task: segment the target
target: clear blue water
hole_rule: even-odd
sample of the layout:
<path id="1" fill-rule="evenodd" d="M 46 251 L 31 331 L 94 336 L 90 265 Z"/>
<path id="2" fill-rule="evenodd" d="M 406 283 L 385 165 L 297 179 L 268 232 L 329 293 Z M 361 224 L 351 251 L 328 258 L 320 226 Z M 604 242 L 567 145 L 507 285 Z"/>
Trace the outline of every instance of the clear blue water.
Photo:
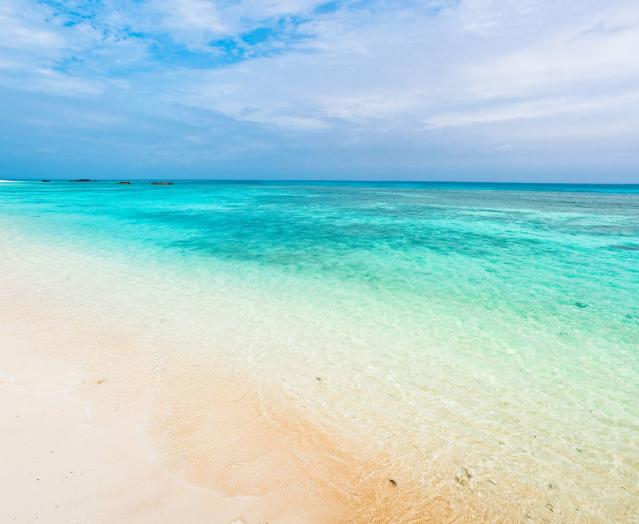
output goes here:
<path id="1" fill-rule="evenodd" d="M 477 470 L 501 471 L 541 489 L 556 483 L 562 485 L 564 517 L 577 521 L 576 507 L 589 518 L 612 521 L 627 520 L 636 508 L 639 434 L 639 186 L 433 183 L 223 182 L 178 181 L 172 186 L 155 186 L 137 180 L 128 187 L 105 181 L 88 183 L 26 181 L 0 184 L 0 219 L 3 228 L 74 250 L 127 257 L 131 264 L 174 268 L 181 286 L 184 275 L 199 289 L 199 310 L 207 310 L 207 293 L 251 297 L 251 320 L 273 344 L 245 343 L 238 356 L 261 373 L 265 370 L 311 404 L 330 410 L 337 426 L 351 424 L 363 432 L 379 432 L 381 446 L 411 464 L 438 449 L 448 458 L 464 453 Z M 316 392 L 307 379 L 320 373 L 334 378 L 332 392 Z"/>

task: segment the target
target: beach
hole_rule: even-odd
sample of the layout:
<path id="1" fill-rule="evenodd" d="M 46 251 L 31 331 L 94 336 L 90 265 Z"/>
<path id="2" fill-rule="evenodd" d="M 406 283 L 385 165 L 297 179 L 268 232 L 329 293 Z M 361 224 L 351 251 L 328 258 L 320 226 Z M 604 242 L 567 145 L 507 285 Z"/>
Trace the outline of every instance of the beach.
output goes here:
<path id="1" fill-rule="evenodd" d="M 64 271 L 56 275 L 34 280 L 28 274 L 39 266 L 7 265 L 3 265 L 0 347 L 2 351 L 3 450 L 3 517 L 9 521 L 90 522 L 170 522 L 179 517 L 192 522 L 318 522 L 374 522 L 428 520 L 438 521 L 451 513 L 445 501 L 423 502 L 414 498 L 417 487 L 412 479 L 392 479 L 387 465 L 360 452 L 355 441 L 335 435 L 313 422 L 309 415 L 233 373 L 202 361 L 162 356 L 159 364 L 155 352 L 172 352 L 174 346 L 147 342 L 121 318 L 114 326 L 99 317 L 99 311 L 65 300 L 63 306 L 47 287 L 58 279 L 68 283 L 73 277 Z"/>
<path id="2" fill-rule="evenodd" d="M 544 191 L 545 209 L 538 209 L 537 193 L 498 189 L 373 186 L 210 186 L 122 189 L 104 181 L 87 188 L 22 182 L 3 185 L 0 273 L 0 385 L 2 408 L 2 520 L 62 522 L 257 522 L 632 522 L 637 510 L 637 331 L 634 276 L 636 193 L 563 193 L 555 187 Z M 584 252 L 590 255 L 588 267 L 579 265 Z"/>

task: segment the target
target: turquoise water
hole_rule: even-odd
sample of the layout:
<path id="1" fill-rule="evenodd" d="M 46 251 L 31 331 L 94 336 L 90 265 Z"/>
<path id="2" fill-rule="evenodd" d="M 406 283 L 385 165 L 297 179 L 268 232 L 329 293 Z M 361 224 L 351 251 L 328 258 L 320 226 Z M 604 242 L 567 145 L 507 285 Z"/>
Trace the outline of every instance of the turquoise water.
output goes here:
<path id="1" fill-rule="evenodd" d="M 74 183 L 0 182 L 0 219 L 2 227 L 41 243 L 120 260 L 162 275 L 176 301 L 163 304 L 193 332 L 206 333 L 206 348 L 223 342 L 233 360 L 270 379 L 319 412 L 326 410 L 328 423 L 341 430 L 359 432 L 426 482 L 452 483 L 462 500 L 468 485 L 455 485 L 455 471 L 448 473 L 446 463 L 472 468 L 476 491 L 496 489 L 515 506 L 530 497 L 527 513 L 539 502 L 536 517 L 542 520 L 630 521 L 637 508 L 639 426 L 639 186 L 602 186 L 412 183 L 177 182 L 174 186 L 153 186 L 141 181 L 125 187 L 111 182 Z M 212 316 L 222 317 L 226 332 L 214 331 Z M 331 382 L 331 388 L 318 389 L 315 376 Z M 202 336 L 194 338 L 193 346 L 202 346 Z"/>

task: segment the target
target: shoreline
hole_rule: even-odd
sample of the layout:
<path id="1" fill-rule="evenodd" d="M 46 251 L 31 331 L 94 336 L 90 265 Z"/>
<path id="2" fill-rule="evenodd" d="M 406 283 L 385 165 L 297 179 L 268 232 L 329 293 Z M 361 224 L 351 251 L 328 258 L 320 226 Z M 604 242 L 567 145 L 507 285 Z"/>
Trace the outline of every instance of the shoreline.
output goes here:
<path id="1" fill-rule="evenodd" d="M 56 523 L 56 501 L 71 498 L 74 513 L 61 514 L 60 521 L 175 521 L 177 517 L 193 522 L 276 523 L 301 522 L 520 522 L 602 522 L 593 515 L 606 513 L 597 506 L 585 509 L 571 485 L 573 468 L 543 469 L 538 457 L 550 449 L 551 433 L 505 450 L 496 427 L 487 440 L 476 420 L 467 418 L 457 405 L 427 429 L 433 440 L 422 440 L 410 421 L 394 420 L 373 398 L 380 399 L 383 383 L 375 382 L 376 397 L 356 398 L 365 410 L 350 405 L 337 414 L 324 410 L 306 394 L 314 392 L 332 400 L 335 412 L 343 406 L 334 403 L 358 390 L 344 390 L 327 367 L 319 371 L 315 362 L 296 368 L 307 389 L 277 382 L 291 373 L 278 374 L 273 366 L 256 366 L 251 357 L 267 359 L 297 356 L 277 351 L 280 340 L 308 356 L 329 347 L 334 338 L 319 339 L 299 325 L 272 321 L 282 309 L 260 310 L 260 296 L 234 294 L 223 288 L 224 297 L 210 296 L 212 289 L 183 279 L 167 260 L 152 267 L 140 265 L 144 258 L 119 252 L 62 247 L 11 230 L 2 232 L 0 331 L 2 390 L 7 407 L 2 429 L 13 436 L 4 448 L 10 472 L 0 482 L 19 511 L 32 512 L 31 492 L 45 486 L 41 466 L 54 474 L 41 502 Z M 631 515 L 633 495 L 624 485 L 618 515 Z M 240 332 L 248 309 L 261 324 Z M 422 406 L 433 419 L 442 404 L 426 399 Z M 91 482 L 68 484 L 80 470 Z M 60 444 L 48 457 L 50 432 Z M 24 469 L 24 456 L 38 459 Z M 518 468 L 510 467 L 509 458 L 517 456 Z M 46 414 L 59 408 L 61 420 Z M 393 347 L 390 338 L 382 338 L 382 346 Z M 17 520 L 30 521 L 35 517 L 29 513 Z M 511 400 L 513 416 L 520 409 Z M 106 464 L 105 475 L 94 476 Z M 332 317 L 321 325 L 334 326 Z M 375 434 L 361 431 L 374 426 Z M 68 451 L 61 460 L 60 448 Z M 197 291 L 207 294 L 204 302 Z"/>
<path id="2" fill-rule="evenodd" d="M 153 352 L 124 327 L 117 331 L 73 307 L 52 309 L 48 294 L 5 280 L 0 315 L 0 388 L 3 406 L 0 427 L 3 431 L 2 462 L 8 466 L 2 472 L 3 499 L 11 501 L 0 512 L 2 520 L 24 522 L 44 518 L 47 522 L 86 521 L 170 522 L 182 517 L 191 522 L 299 522 L 412 522 L 416 514 L 427 521 L 447 521 L 452 511 L 445 499 L 422 501 L 415 497 L 421 487 L 406 477 L 393 478 L 384 470 L 388 460 L 359 455 L 357 443 L 327 432 L 301 411 L 283 402 L 239 376 L 227 376 L 199 359 L 170 356 L 159 365 Z"/>

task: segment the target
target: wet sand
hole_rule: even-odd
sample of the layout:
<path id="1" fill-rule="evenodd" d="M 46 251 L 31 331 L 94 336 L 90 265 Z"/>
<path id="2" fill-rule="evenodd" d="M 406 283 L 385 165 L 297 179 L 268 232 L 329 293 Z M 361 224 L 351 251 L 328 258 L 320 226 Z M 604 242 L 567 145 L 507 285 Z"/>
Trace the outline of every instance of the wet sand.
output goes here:
<path id="1" fill-rule="evenodd" d="M 358 453 L 362 445 L 319 427 L 309 415 L 235 374 L 229 374 L 202 361 L 168 357 L 157 360 L 156 354 L 124 329 L 115 329 L 72 308 L 53 307 L 42 290 L 4 279 L 0 312 L 0 430 L 2 434 L 0 483 L 3 503 L 0 512 L 2 522 L 173 522 L 180 519 L 190 522 L 437 522 L 448 520 L 452 512 L 445 497 L 420 497 L 421 488 L 414 480 L 388 472 L 386 458 Z"/>

